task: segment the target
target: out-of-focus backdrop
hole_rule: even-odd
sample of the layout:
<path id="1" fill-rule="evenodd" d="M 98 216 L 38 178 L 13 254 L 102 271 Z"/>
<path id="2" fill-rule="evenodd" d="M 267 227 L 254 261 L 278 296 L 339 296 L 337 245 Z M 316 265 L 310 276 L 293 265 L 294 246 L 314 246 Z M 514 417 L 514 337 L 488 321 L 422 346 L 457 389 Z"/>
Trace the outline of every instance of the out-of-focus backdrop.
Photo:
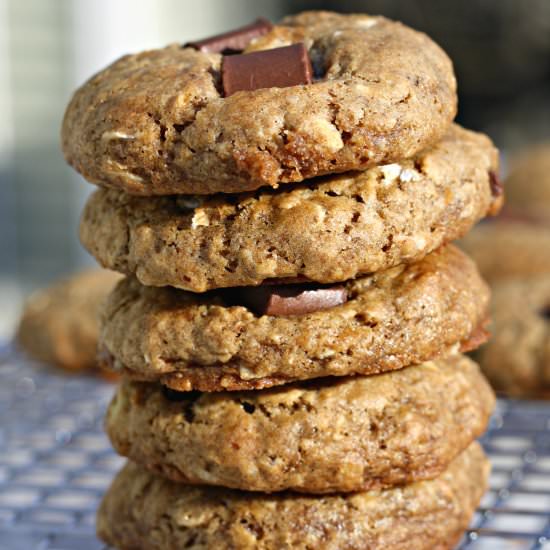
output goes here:
<path id="1" fill-rule="evenodd" d="M 59 149 L 59 129 L 64 109 L 72 90 L 92 74 L 114 59 L 126 53 L 207 36 L 246 23 L 260 15 L 276 20 L 286 13 L 320 8 L 381 14 L 400 20 L 431 35 L 453 58 L 458 76 L 460 95 L 460 122 L 471 128 L 486 131 L 505 151 L 513 151 L 530 143 L 550 138 L 550 0 L 544 0 L 364 0 L 338 1 L 188 0 L 0 0 L 0 104 L 2 116 L 0 126 L 0 339 L 10 334 L 23 295 L 31 289 L 92 262 L 78 244 L 77 229 L 79 213 L 91 187 L 65 165 Z"/>

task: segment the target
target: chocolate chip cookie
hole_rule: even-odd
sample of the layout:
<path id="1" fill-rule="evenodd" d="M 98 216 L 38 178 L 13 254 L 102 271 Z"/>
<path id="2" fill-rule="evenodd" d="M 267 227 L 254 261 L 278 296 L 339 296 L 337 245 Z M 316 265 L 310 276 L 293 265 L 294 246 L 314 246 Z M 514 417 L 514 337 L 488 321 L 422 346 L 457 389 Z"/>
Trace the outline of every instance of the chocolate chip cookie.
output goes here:
<path id="1" fill-rule="evenodd" d="M 157 380 L 175 389 L 211 391 L 263 388 L 292 381 L 333 375 L 370 374 L 396 369 L 432 358 L 462 344 L 462 349 L 472 349 L 485 339 L 483 328 L 488 309 L 489 293 L 473 262 L 455 247 L 451 245 L 435 252 L 416 264 L 401 266 L 342 284 L 346 291 L 346 302 L 328 309 L 295 315 L 262 314 L 250 302 L 249 293 L 258 291 L 254 288 L 228 289 L 199 295 L 170 288 L 143 287 L 133 278 L 120 283 L 110 297 L 102 315 L 101 355 L 104 365 L 137 380 Z"/>
<path id="2" fill-rule="evenodd" d="M 510 174 L 506 181 L 507 201 L 513 208 L 527 211 L 538 216 L 550 224 L 550 141 L 529 148 L 512 158 L 510 165 Z"/>
<path id="3" fill-rule="evenodd" d="M 435 477 L 485 429 L 494 404 L 492 391 L 474 362 L 463 356 L 452 357 L 375 376 L 319 379 L 260 391 L 209 393 L 171 391 L 158 384 L 123 381 L 108 410 L 106 429 L 116 451 L 155 473 L 180 482 L 223 486 L 245 490 L 271 492 L 289 489 L 309 493 L 329 493 L 372 490 Z"/>
<path id="4" fill-rule="evenodd" d="M 287 493 L 266 495 L 218 488 L 186 486 L 156 477 L 130 462 L 118 476 L 102 502 L 98 516 L 97 533 L 105 542 L 118 548 L 137 550 L 164 550 L 196 546 L 220 549 L 238 548 L 271 550 L 367 548 L 371 550 L 449 550 L 453 548 L 466 528 L 487 485 L 489 465 L 479 445 L 475 443 L 451 463 L 448 469 L 437 478 L 390 489 L 339 495 L 310 496 Z"/>
<path id="5" fill-rule="evenodd" d="M 99 310 L 105 299 L 121 276 L 115 273 L 104 270 L 89 270 L 67 278 L 35 293 L 29 297 L 22 314 L 16 337 L 18 344 L 30 355 L 40 361 L 57 365 L 70 370 L 84 370 L 96 366 L 96 359 L 99 328 L 98 323 Z"/>
<path id="6" fill-rule="evenodd" d="M 541 397 L 550 398 L 550 272 L 545 275 L 532 276 L 499 282 L 494 285 L 492 307 L 494 323 L 494 335 L 488 344 L 481 348 L 478 353 L 479 360 L 486 375 L 497 390 L 516 397 Z"/>
<path id="7" fill-rule="evenodd" d="M 527 214 L 515 212 L 497 220 L 481 224 L 477 227 L 460 242 L 460 247 L 470 254 L 475 261 L 483 277 L 491 284 L 501 280 L 528 277 L 539 274 L 550 273 L 550 256 L 546 251 L 550 250 L 550 226 L 539 222 L 534 218 Z"/>
<path id="8" fill-rule="evenodd" d="M 187 48 L 179 45 L 125 56 L 90 79 L 76 92 L 65 114 L 62 131 L 62 144 L 67 161 L 89 181 L 143 195 L 184 193 L 189 194 L 233 193 L 307 179 L 318 175 L 361 169 L 410 157 L 442 138 L 456 112 L 456 83 L 450 59 L 428 36 L 385 18 L 324 12 L 308 12 L 289 17 L 243 48 L 242 57 L 266 54 L 255 66 L 269 64 L 274 48 L 287 47 L 289 65 L 296 61 L 288 46 L 299 45 L 308 51 L 311 77 L 282 83 L 275 73 L 272 81 L 260 81 L 260 89 L 228 89 L 225 64 L 236 65 L 230 57 L 214 51 L 202 51 L 196 42 Z M 253 73 L 245 78 L 234 71 L 251 70 L 246 62 L 232 69 L 237 79 L 258 81 Z"/>
<path id="9" fill-rule="evenodd" d="M 267 279 L 302 277 L 322 283 L 341 281 L 403 263 L 417 261 L 443 243 L 461 237 L 484 215 L 497 213 L 503 198 L 491 188 L 492 175 L 497 168 L 497 152 L 486 136 L 454 126 L 438 144 L 411 159 L 369 169 L 365 172 L 326 177 L 275 191 L 236 195 L 219 195 L 208 198 L 193 196 L 151 197 L 132 197 L 115 189 L 95 192 L 86 206 L 81 223 L 81 239 L 86 248 L 106 267 L 135 275 L 145 285 L 161 286 L 168 285 L 198 292 L 214 288 L 258 284 Z"/>

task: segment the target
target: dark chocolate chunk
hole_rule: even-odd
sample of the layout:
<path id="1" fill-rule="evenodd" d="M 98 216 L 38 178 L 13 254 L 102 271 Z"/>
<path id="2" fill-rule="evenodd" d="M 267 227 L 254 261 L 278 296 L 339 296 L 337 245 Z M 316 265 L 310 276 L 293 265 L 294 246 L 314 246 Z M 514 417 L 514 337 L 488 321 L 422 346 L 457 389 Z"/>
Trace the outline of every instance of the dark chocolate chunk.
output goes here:
<path id="1" fill-rule="evenodd" d="M 239 55 L 224 57 L 222 63 L 222 78 L 224 93 L 226 97 L 240 91 L 249 91 L 262 88 L 279 87 L 288 87 L 303 84 L 310 84 L 312 80 L 312 68 L 307 49 L 303 43 L 299 43 L 289 46 Z"/>
<path id="2" fill-rule="evenodd" d="M 540 316 L 544 318 L 546 320 L 550 320 L 550 306 L 546 306 L 539 311 Z"/>
<path id="3" fill-rule="evenodd" d="M 343 304 L 347 301 L 347 292 L 344 286 L 320 287 L 315 288 L 310 285 L 292 285 L 286 286 L 266 285 L 268 286 L 250 287 L 239 289 L 239 300 L 258 315 L 287 316 L 301 315 L 334 307 Z"/>
<path id="4" fill-rule="evenodd" d="M 197 41 L 186 43 L 183 47 L 191 47 L 203 52 L 212 53 L 222 53 L 225 55 L 229 55 L 233 53 L 238 53 L 245 49 L 252 40 L 269 32 L 272 28 L 272 24 L 267 20 L 263 18 L 259 18 L 250 24 L 228 32 Z"/>
<path id="5" fill-rule="evenodd" d="M 494 197 L 498 197 L 503 194 L 504 188 L 496 172 L 493 171 L 489 171 L 490 184 L 491 192 Z"/>

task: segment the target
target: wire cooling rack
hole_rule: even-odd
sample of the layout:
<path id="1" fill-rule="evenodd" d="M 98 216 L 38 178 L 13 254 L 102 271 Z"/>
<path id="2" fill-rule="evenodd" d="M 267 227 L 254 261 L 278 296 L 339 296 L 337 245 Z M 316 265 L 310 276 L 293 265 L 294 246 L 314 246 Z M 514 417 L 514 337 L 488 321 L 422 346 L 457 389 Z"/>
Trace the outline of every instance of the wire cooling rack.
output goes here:
<path id="1" fill-rule="evenodd" d="M 70 377 L 24 359 L 8 347 L 0 348 L 0 550 L 101 550 L 105 548 L 94 536 L 94 515 L 101 496 L 123 461 L 110 448 L 102 429 L 102 417 L 113 391 L 112 385 L 94 378 Z M 492 460 L 493 466 L 490 488 L 473 520 L 471 528 L 459 546 L 459 550 L 550 550 L 550 404 L 500 400 L 489 431 L 482 441 Z"/>
<path id="2" fill-rule="evenodd" d="M 113 385 L 91 377 L 68 376 L 24 359 L 5 346 L 0 353 L 0 550 L 101 550 L 104 546 L 94 538 L 95 513 L 100 496 L 124 461 L 112 452 L 102 430 L 102 418 L 113 391 Z"/>

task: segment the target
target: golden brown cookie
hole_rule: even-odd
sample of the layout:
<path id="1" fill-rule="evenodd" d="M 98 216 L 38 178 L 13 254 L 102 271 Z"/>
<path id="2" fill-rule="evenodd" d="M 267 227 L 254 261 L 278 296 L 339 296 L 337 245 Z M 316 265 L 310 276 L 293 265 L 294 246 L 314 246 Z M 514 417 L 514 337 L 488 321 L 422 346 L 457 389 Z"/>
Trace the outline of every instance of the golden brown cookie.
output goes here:
<path id="1" fill-rule="evenodd" d="M 321 549 L 334 550 L 367 548 L 371 550 L 452 550 L 467 527 L 476 507 L 486 488 L 490 466 L 478 444 L 474 443 L 452 463 L 446 471 L 437 478 L 390 489 L 340 495 L 309 496 L 286 493 L 268 495 L 224 489 L 186 486 L 156 477 L 132 463 L 128 464 L 117 477 L 100 506 L 97 528 L 98 534 L 106 543 L 125 550 L 164 550 L 197 547 L 218 549 L 293 550 Z"/>
<path id="2" fill-rule="evenodd" d="M 510 173 L 505 183 L 507 197 L 507 201 L 512 208 L 527 211 L 547 221 L 550 225 L 550 141 L 529 148 L 512 158 L 510 165 Z"/>
<path id="3" fill-rule="evenodd" d="M 451 245 L 433 253 L 417 264 L 396 268 L 344 283 L 348 296 L 347 302 L 342 305 L 302 315 L 288 316 L 258 315 L 245 305 L 235 305 L 235 290 L 214 291 L 201 295 L 169 288 L 142 287 L 134 278 L 122 281 L 110 296 L 102 315 L 101 347 L 104 365 L 137 380 L 156 380 L 176 389 L 209 391 L 263 388 L 295 380 L 354 374 L 373 374 L 421 362 L 446 353 L 452 348 L 473 349 L 469 338 L 483 336 L 483 326 L 487 318 L 489 294 L 472 261 L 455 247 Z"/>
<path id="4" fill-rule="evenodd" d="M 546 252 L 550 250 L 550 227 L 540 223 L 524 215 L 509 212 L 500 219 L 480 224 L 458 244 L 474 259 L 483 277 L 491 284 L 501 280 L 526 277 L 550 272 L 550 255 Z"/>
<path id="5" fill-rule="evenodd" d="M 459 355 L 375 376 L 319 379 L 260 391 L 209 393 L 171 391 L 155 383 L 123 382 L 108 409 L 106 429 L 116 451 L 153 472 L 176 481 L 266 492 L 289 490 L 311 493 L 327 493 L 361 491 L 405 484 L 438 476 L 454 458 L 484 432 L 494 405 L 493 393 L 474 362 Z"/>
<path id="6" fill-rule="evenodd" d="M 55 364 L 70 370 L 85 370 L 97 365 L 96 359 L 99 328 L 98 323 L 99 311 L 105 299 L 121 276 L 115 273 L 104 270 L 89 270 L 64 279 L 47 288 L 38 291 L 29 297 L 24 309 L 17 332 L 16 340 L 21 347 L 34 358 L 47 363 Z"/>
<path id="7" fill-rule="evenodd" d="M 63 149 L 68 162 L 90 181 L 142 195 L 185 193 L 208 194 L 246 191 L 287 182 L 298 182 L 317 175 L 360 169 L 409 157 L 442 138 L 456 112 L 456 83 L 450 59 L 429 37 L 386 18 L 325 12 L 308 12 L 287 18 L 259 40 L 250 44 L 249 52 L 304 42 L 317 75 L 312 84 L 241 91 L 224 98 L 221 72 L 222 56 L 176 45 L 124 57 L 90 79 L 76 93 L 66 111 L 62 131 Z"/>
<path id="8" fill-rule="evenodd" d="M 162 197 L 133 197 L 116 190 L 102 190 L 93 195 L 86 206 L 81 223 L 81 239 L 86 248 L 106 267 L 137 276 L 142 284 L 156 286 L 168 285 L 197 292 L 219 287 L 256 285 L 269 278 L 303 277 L 325 283 L 345 280 L 400 264 L 416 261 L 444 243 L 461 237 L 481 218 L 498 210 L 503 199 L 491 192 L 491 173 L 497 169 L 497 152 L 488 138 L 454 125 L 437 145 L 412 159 L 355 173 L 318 179 L 299 186 L 286 186 L 277 191 L 238 195 L 220 195 L 210 198 L 184 196 Z"/>
<path id="9" fill-rule="evenodd" d="M 480 349 L 477 356 L 487 377 L 496 389 L 510 395 L 518 397 L 541 397 L 550 398 L 550 272 L 545 275 L 525 277 L 496 283 L 493 288 L 492 310 L 494 323 L 493 336 L 487 345 Z"/>

